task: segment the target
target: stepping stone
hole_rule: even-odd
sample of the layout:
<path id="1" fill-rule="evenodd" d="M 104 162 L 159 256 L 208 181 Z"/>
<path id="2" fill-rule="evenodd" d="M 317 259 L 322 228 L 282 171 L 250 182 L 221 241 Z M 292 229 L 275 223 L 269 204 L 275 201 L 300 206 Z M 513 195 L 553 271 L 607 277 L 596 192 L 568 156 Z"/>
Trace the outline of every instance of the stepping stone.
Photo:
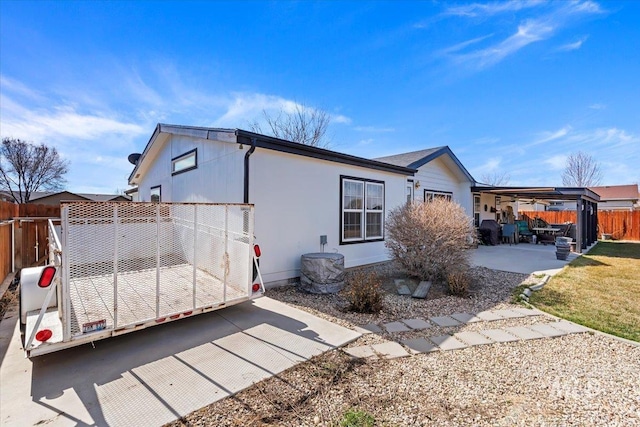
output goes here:
<path id="1" fill-rule="evenodd" d="M 477 317 L 484 321 L 489 321 L 504 320 L 504 317 L 501 316 L 492 311 L 485 311 L 477 313 L 476 312 L 476 317 Z"/>
<path id="2" fill-rule="evenodd" d="M 367 345 L 368 346 L 363 346 L 347 348 L 341 349 L 346 353 L 356 358 L 363 358 L 378 357 L 374 351 L 371 346 Z"/>
<path id="3" fill-rule="evenodd" d="M 499 310 L 493 311 L 497 314 L 507 319 L 525 317 L 525 315 L 514 310 L 508 309 L 502 309 L 504 310 Z"/>
<path id="4" fill-rule="evenodd" d="M 359 333 L 363 335 L 371 334 L 372 332 L 371 330 L 363 328 L 364 327 L 354 326 L 352 329 Z"/>
<path id="5" fill-rule="evenodd" d="M 459 339 L 471 346 L 483 345 L 488 344 L 492 344 L 495 342 L 488 338 L 476 332 L 464 331 L 466 332 L 462 332 L 454 334 L 454 337 Z"/>
<path id="6" fill-rule="evenodd" d="M 553 328 L 550 324 L 543 324 L 542 323 L 533 325 L 527 327 L 532 330 L 540 333 L 547 337 L 557 337 L 567 335 L 567 332 L 557 329 Z"/>
<path id="7" fill-rule="evenodd" d="M 526 316 L 538 316 L 543 314 L 543 312 L 539 310 L 535 309 L 523 308 L 515 308 L 511 310 L 517 312 L 518 312 Z"/>
<path id="8" fill-rule="evenodd" d="M 444 327 L 459 326 L 461 323 L 454 319 L 448 316 L 441 316 L 439 317 L 433 317 L 429 319 L 432 323 L 434 323 L 439 326 Z"/>
<path id="9" fill-rule="evenodd" d="M 395 279 L 394 281 L 397 291 L 398 295 L 411 295 L 411 291 L 407 285 L 406 280 L 402 279 Z"/>
<path id="10" fill-rule="evenodd" d="M 415 354 L 420 353 L 424 353 L 436 351 L 440 351 L 439 347 L 430 342 L 423 338 L 403 340 L 402 339 L 401 343 L 408 347 L 411 352 Z"/>
<path id="11" fill-rule="evenodd" d="M 376 344 L 371 346 L 375 352 L 380 354 L 383 358 L 390 359 L 409 356 L 409 354 L 399 343 L 395 342 L 384 342 L 386 343 Z"/>
<path id="12" fill-rule="evenodd" d="M 403 319 L 401 321 L 412 329 L 417 330 L 426 329 L 431 327 L 432 325 L 424 320 L 422 319 Z"/>
<path id="13" fill-rule="evenodd" d="M 428 338 L 442 349 L 446 351 L 453 350 L 463 349 L 468 347 L 468 345 L 458 340 L 450 335 L 444 335 L 431 337 Z"/>
<path id="14" fill-rule="evenodd" d="M 368 331 L 370 332 L 368 333 L 382 333 L 383 331 L 378 325 L 373 323 L 368 323 L 370 324 L 363 325 L 362 328 Z"/>
<path id="15" fill-rule="evenodd" d="M 426 298 L 426 296 L 433 282 L 429 281 L 421 281 L 416 289 L 412 295 L 413 298 L 418 298 L 422 299 Z"/>
<path id="16" fill-rule="evenodd" d="M 543 338 L 546 336 L 538 332 L 522 326 L 512 327 L 504 328 L 504 330 L 522 339 L 526 340 Z"/>
<path id="17" fill-rule="evenodd" d="M 410 331 L 410 330 L 405 324 L 395 321 L 397 322 L 384 323 L 383 325 L 386 330 L 390 333 L 403 332 Z"/>
<path id="18" fill-rule="evenodd" d="M 549 324 L 554 328 L 569 333 L 577 333 L 590 332 L 587 328 L 575 323 L 567 321 L 561 321 Z"/>
<path id="19" fill-rule="evenodd" d="M 501 343 L 517 341 L 520 339 L 508 333 L 502 329 L 492 329 L 488 330 L 482 330 L 478 332 L 486 336 L 492 340 Z"/>
<path id="20" fill-rule="evenodd" d="M 456 313 L 449 316 L 451 317 L 458 321 L 462 323 L 472 323 L 481 321 L 482 319 L 479 318 L 472 314 L 466 313 Z"/>

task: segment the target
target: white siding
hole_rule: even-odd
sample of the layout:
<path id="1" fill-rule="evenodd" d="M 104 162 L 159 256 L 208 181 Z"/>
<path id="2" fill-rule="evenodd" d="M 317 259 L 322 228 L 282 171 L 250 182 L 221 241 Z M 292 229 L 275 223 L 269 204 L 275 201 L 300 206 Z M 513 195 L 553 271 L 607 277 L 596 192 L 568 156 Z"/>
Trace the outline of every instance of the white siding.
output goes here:
<path id="1" fill-rule="evenodd" d="M 139 187 L 140 201 L 150 201 L 149 192 L 151 188 L 161 184 L 161 201 L 238 203 L 243 201 L 243 162 L 245 150 L 239 149 L 239 145 L 232 143 L 206 140 L 180 135 L 172 135 L 162 149 L 147 173 L 141 180 Z M 197 149 L 197 168 L 171 176 L 171 160 L 195 148 Z"/>
<path id="2" fill-rule="evenodd" d="M 305 253 L 321 251 L 320 235 L 327 235 L 328 241 L 324 251 L 343 253 L 346 267 L 356 266 L 389 260 L 389 256 L 383 241 L 340 245 L 340 175 L 385 182 L 385 217 L 390 209 L 405 203 L 405 175 L 384 172 L 257 148 L 250 158 L 250 203 L 255 204 L 255 229 L 256 241 L 262 248 L 261 269 L 265 282 L 275 282 L 299 276 L 300 256 Z M 237 143 L 204 140 L 186 136 L 173 135 L 165 145 L 139 184 L 140 201 L 149 201 L 150 187 L 162 185 L 162 202 L 243 202 L 244 176 L 244 155 L 249 148 L 246 144 L 242 150 Z M 171 159 L 195 148 L 199 151 L 197 169 L 171 176 Z"/>
<path id="3" fill-rule="evenodd" d="M 341 175 L 373 180 L 385 181 L 385 217 L 392 208 L 405 204 L 405 190 L 406 178 L 402 175 L 383 172 L 261 149 L 257 149 L 251 159 L 250 201 L 256 205 L 256 237 L 263 254 L 261 265 L 268 266 L 268 271 L 263 271 L 266 281 L 270 282 L 299 276 L 300 256 L 305 253 L 321 251 L 320 236 L 327 235 L 328 241 L 325 252 L 339 252 L 345 256 L 345 266 L 350 267 L 389 260 L 389 255 L 382 241 L 340 245 L 340 197 Z"/>
<path id="4" fill-rule="evenodd" d="M 420 182 L 420 188 L 415 191 L 414 201 L 424 201 L 424 190 L 430 190 L 447 192 L 452 194 L 452 200 L 460 204 L 471 218 L 473 217 L 473 210 L 471 188 L 471 182 L 466 180 L 461 180 L 458 174 L 454 173 L 443 159 L 439 157 L 424 165 L 419 168 L 413 179 Z"/>

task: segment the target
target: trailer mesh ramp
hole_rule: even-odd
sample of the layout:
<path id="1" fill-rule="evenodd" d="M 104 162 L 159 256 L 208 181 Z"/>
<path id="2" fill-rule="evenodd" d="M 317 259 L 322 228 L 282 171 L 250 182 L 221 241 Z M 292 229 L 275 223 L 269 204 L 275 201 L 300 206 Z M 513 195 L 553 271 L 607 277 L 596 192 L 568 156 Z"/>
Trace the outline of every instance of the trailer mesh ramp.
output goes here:
<path id="1" fill-rule="evenodd" d="M 253 232 L 252 209 L 249 205 L 154 203 L 100 203 L 81 202 L 63 204 L 63 239 L 65 243 L 63 266 L 67 280 L 62 280 L 68 287 L 68 323 L 72 337 L 97 330 L 133 327 L 143 323 L 249 298 L 251 294 Z"/>

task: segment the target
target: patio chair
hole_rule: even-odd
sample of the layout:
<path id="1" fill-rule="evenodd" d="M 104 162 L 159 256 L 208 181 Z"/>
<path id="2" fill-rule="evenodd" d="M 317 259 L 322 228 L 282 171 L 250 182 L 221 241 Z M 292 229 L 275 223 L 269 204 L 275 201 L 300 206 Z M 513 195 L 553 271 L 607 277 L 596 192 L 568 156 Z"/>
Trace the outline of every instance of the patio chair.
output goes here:
<path id="1" fill-rule="evenodd" d="M 530 242 L 531 237 L 533 234 L 531 230 L 529 229 L 528 222 L 525 220 L 519 220 L 514 222 L 518 230 L 519 241 L 521 242 L 526 241 L 526 242 Z"/>
<path id="2" fill-rule="evenodd" d="M 508 240 L 510 245 L 513 243 L 517 243 L 516 240 L 516 225 L 514 224 L 504 224 L 502 227 L 502 241 L 504 242 L 506 238 Z"/>

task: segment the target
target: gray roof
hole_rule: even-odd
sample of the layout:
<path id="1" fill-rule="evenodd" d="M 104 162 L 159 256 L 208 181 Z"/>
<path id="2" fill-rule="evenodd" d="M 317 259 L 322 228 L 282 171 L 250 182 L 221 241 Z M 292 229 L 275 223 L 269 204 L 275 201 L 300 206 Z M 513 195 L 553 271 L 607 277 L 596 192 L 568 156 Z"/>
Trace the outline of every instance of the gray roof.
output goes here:
<path id="1" fill-rule="evenodd" d="M 374 159 L 378 161 L 396 165 L 413 169 L 416 169 L 445 154 L 447 154 L 450 158 L 458 167 L 463 175 L 471 182 L 475 182 L 475 180 L 466 169 L 448 146 L 442 146 L 390 156 Z"/>
<path id="2" fill-rule="evenodd" d="M 377 158 L 375 160 L 392 164 L 399 166 L 408 167 L 414 163 L 418 162 L 424 158 L 432 155 L 445 147 L 441 146 L 412 152 L 405 153 Z"/>
<path id="3" fill-rule="evenodd" d="M 73 194 L 91 201 L 110 201 L 122 197 L 130 200 L 130 196 L 125 195 L 121 194 L 102 194 L 80 193 L 74 193 L 67 190 L 62 190 L 64 191 L 57 192 L 37 191 L 30 194 L 29 202 L 34 202 L 40 199 L 55 195 L 64 193 Z M 11 198 L 11 193 L 4 191 L 1 192 Z M 19 192 L 13 192 L 18 197 L 19 199 Z"/>

